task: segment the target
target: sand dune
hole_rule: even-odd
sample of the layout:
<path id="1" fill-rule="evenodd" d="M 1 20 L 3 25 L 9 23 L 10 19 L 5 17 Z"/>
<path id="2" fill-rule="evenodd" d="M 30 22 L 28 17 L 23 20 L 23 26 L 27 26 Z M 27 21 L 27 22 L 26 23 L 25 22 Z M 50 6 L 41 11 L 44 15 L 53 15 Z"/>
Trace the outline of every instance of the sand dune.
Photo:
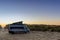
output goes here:
<path id="1" fill-rule="evenodd" d="M 0 30 L 0 40 L 60 40 L 60 33 L 58 32 L 47 32 L 35 31 L 31 31 L 30 33 L 24 34 L 9 34 L 7 30 L 2 30 L 4 29 Z"/>

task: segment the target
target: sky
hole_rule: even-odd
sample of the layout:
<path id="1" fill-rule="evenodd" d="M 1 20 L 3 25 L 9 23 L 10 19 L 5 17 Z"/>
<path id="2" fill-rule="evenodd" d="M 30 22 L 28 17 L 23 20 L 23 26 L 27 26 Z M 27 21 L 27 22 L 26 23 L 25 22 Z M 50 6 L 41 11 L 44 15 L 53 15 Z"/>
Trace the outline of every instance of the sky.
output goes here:
<path id="1" fill-rule="evenodd" d="M 60 25 L 60 0 L 0 0 L 0 24 L 2 25 L 11 23 L 15 22 L 22 21 L 27 24 L 49 24 Z"/>

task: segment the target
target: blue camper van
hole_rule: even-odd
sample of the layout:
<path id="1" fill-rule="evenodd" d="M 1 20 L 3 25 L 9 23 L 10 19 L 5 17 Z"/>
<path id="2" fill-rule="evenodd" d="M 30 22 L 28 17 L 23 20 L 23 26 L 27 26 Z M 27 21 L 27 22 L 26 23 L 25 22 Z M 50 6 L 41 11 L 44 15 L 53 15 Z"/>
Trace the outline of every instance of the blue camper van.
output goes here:
<path id="1" fill-rule="evenodd" d="M 14 23 L 9 25 L 8 32 L 12 34 L 17 33 L 26 33 L 30 32 L 30 29 L 24 24 L 21 23 L 23 22 L 19 23 L 21 22 L 17 23 Z"/>

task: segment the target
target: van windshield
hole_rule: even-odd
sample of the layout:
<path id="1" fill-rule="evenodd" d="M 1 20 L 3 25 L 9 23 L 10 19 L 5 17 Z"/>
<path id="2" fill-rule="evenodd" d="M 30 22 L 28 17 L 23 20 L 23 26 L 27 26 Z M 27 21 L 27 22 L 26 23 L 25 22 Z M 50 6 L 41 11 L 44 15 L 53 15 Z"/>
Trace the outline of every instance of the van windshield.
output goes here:
<path id="1" fill-rule="evenodd" d="M 10 29 L 24 29 L 24 27 L 10 27 Z"/>

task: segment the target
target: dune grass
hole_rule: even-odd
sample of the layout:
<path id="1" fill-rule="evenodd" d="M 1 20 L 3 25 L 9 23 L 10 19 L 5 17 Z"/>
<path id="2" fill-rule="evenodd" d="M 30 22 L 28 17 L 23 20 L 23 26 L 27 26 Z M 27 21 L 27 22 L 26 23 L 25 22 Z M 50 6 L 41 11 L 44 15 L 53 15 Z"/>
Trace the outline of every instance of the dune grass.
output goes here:
<path id="1" fill-rule="evenodd" d="M 53 31 L 60 32 L 60 25 L 27 25 L 30 29 L 32 31 L 50 31 L 55 32 Z"/>

